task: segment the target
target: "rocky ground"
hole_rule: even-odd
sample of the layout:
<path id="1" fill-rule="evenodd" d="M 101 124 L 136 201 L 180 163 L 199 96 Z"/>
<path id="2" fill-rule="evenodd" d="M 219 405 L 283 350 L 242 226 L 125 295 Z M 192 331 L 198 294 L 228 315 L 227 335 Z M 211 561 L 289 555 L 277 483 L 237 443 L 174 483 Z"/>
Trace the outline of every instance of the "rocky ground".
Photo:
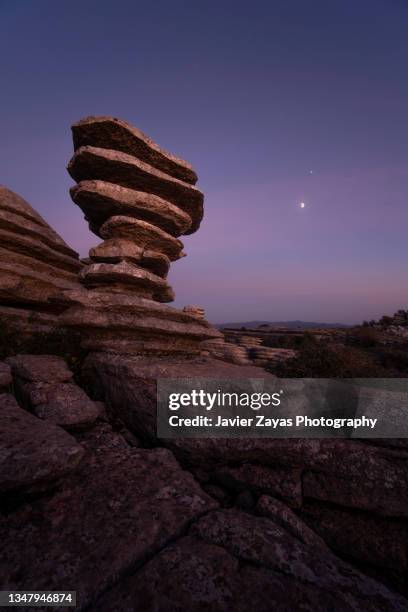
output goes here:
<path id="1" fill-rule="evenodd" d="M 157 440 L 155 436 L 155 382 L 158 376 L 174 376 L 187 366 L 183 359 L 153 359 L 96 354 L 88 356 L 80 376 L 75 379 L 63 359 L 53 356 L 16 356 L 0 364 L 0 400 L 1 584 L 3 589 L 77 590 L 78 610 L 107 611 L 198 611 L 263 610 L 408 611 L 406 584 L 408 528 L 408 444 L 404 441 L 369 443 L 345 440 L 298 440 L 248 439 Z M 202 358 L 187 362 L 190 375 L 264 377 L 263 370 Z"/>

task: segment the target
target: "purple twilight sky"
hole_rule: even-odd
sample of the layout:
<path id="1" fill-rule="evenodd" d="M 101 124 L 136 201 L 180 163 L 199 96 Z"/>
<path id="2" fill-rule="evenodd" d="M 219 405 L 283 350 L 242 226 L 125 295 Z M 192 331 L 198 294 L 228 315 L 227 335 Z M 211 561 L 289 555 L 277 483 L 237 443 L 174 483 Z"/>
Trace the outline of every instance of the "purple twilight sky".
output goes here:
<path id="1" fill-rule="evenodd" d="M 100 240 L 90 233 L 80 211 L 72 203 L 67 192 L 72 182 L 65 169 L 72 152 L 70 124 L 88 114 L 110 114 L 130 121 L 170 151 L 192 162 L 199 175 L 199 186 L 205 193 L 205 217 L 199 232 L 184 240 L 188 257 L 173 264 L 169 279 L 177 294 L 176 307 L 192 302 L 203 306 L 212 322 L 252 320 L 306 320 L 353 323 L 408 307 L 408 204 L 408 5 L 406 0 L 316 0 L 228 1 L 224 0 L 139 2 L 132 0 L 2 0 L 0 6 L 1 134 L 0 181 L 26 198 L 81 256 Z"/>

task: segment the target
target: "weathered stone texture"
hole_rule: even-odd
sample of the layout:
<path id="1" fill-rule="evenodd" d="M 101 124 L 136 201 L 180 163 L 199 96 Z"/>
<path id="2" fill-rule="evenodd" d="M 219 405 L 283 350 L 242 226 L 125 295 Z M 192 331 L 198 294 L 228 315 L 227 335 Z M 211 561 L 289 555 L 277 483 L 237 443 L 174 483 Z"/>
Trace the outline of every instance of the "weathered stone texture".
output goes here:
<path id="1" fill-rule="evenodd" d="M 120 436 L 111 432 L 109 426 L 99 426 L 83 437 L 82 446 L 86 453 L 78 472 L 64 481 L 62 488 L 51 497 L 32 502 L 30 508 L 24 506 L 1 522 L 0 531 L 2 546 L 2 588 L 11 590 L 36 589 L 54 590 L 69 589 L 77 591 L 79 610 L 83 610 L 100 594 L 116 580 L 157 552 L 168 543 L 181 535 L 192 520 L 216 507 L 216 503 L 202 491 L 190 474 L 182 471 L 170 452 L 164 449 L 145 450 L 129 447 Z M 26 518 L 29 512 L 36 519 L 27 523 Z M 70 436 L 61 430 L 61 436 Z"/>
<path id="2" fill-rule="evenodd" d="M 68 170 L 73 179 L 78 182 L 89 180 L 100 180 L 120 185 L 127 188 L 154 194 L 178 207 L 189 215 L 192 221 L 191 228 L 185 233 L 192 233 L 198 229 L 203 215 L 203 194 L 195 187 L 171 176 L 159 170 L 135 157 L 118 151 L 90 146 L 83 146 L 76 151 L 68 166 Z"/>
<path id="3" fill-rule="evenodd" d="M 55 329 L 55 317 L 64 309 L 62 298 L 64 290 L 78 287 L 77 274 L 81 266 L 77 255 L 40 216 L 25 200 L 5 187 L 0 186 L 0 321 L 7 330 L 15 330 L 22 336 L 49 332 Z M 27 313 L 32 313 L 32 321 Z M 42 313 L 44 318 L 39 321 Z"/>
<path id="4" fill-rule="evenodd" d="M 139 130 L 125 121 L 110 116 L 89 116 L 72 125 L 74 146 L 75 150 L 88 144 L 103 148 L 114 149 L 134 156 L 177 178 L 193 184 L 197 181 L 197 175 L 187 162 L 165 151 Z"/>
<path id="5" fill-rule="evenodd" d="M 13 396 L 8 394 L 0 394 L 0 492 L 47 486 L 68 473 L 77 467 L 84 453 L 82 447 L 67 433 L 53 424 L 44 422 L 24 410 L 18 406 Z"/>
<path id="6" fill-rule="evenodd" d="M 93 402 L 79 386 L 74 383 L 73 375 L 62 358 L 51 355 L 19 355 L 6 360 L 10 364 L 14 379 L 15 390 L 23 406 L 40 418 L 56 424 L 68 430 L 82 429 L 93 425 L 102 412 L 98 402 Z"/>
<path id="7" fill-rule="evenodd" d="M 119 215 L 141 219 L 152 223 L 172 235 L 179 235 L 185 233 L 191 226 L 191 218 L 178 207 L 155 195 L 142 191 L 137 191 L 104 181 L 94 180 L 90 181 L 83 181 L 71 188 L 70 192 L 73 200 L 82 210 L 87 218 L 92 220 L 93 232 L 96 228 L 99 234 L 99 228 L 111 217 Z"/>
<path id="8" fill-rule="evenodd" d="M 90 349 L 120 354 L 139 354 L 154 353 L 158 355 L 165 354 L 200 354 L 200 344 L 203 338 L 219 337 L 219 332 L 213 328 L 205 321 L 197 320 L 197 318 L 155 301 L 127 293 L 118 293 L 93 290 L 84 293 L 78 292 L 71 293 L 71 299 L 77 304 L 61 315 L 60 324 L 81 331 L 83 347 Z"/>
<path id="9" fill-rule="evenodd" d="M 8 358 L 7 362 L 11 369 L 13 375 L 24 380 L 32 382 L 64 383 L 69 381 L 73 378 L 73 374 L 66 364 L 65 360 L 60 357 L 53 355 L 28 355 L 20 354 L 16 356 Z"/>
<path id="10" fill-rule="evenodd" d="M 138 571 L 132 573 L 98 600 L 90 610 L 104 612 L 116 606 L 125 612 L 142 611 L 172 612 L 183 610 L 221 612 L 258 610 L 268 612 L 275 610 L 286 612 L 300 609 L 311 612 L 316 610 L 381 612 L 385 610 L 403 612 L 407 601 L 335 557 L 316 536 L 315 546 L 311 546 L 272 519 L 252 516 L 240 511 L 212 511 L 193 524 L 188 535 L 174 542 Z"/>
<path id="11" fill-rule="evenodd" d="M 302 491 L 301 470 L 297 469 L 273 468 L 266 466 L 245 463 L 240 466 L 223 466 L 215 470 L 214 475 L 215 479 L 224 485 L 238 491 L 243 491 L 249 489 L 257 493 L 265 493 L 274 495 L 281 499 L 285 500 L 287 504 L 293 507 L 300 507 L 302 504 Z"/>

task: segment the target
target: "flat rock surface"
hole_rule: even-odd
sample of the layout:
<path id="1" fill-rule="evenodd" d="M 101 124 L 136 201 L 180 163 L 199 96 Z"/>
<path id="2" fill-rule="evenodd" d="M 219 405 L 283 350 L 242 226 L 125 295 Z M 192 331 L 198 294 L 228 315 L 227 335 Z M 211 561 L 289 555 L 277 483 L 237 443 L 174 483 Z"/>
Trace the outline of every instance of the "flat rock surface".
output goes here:
<path id="1" fill-rule="evenodd" d="M 192 220 L 191 228 L 186 233 L 190 234 L 197 230 L 203 217 L 203 194 L 195 187 L 171 176 L 130 155 L 116 151 L 89 146 L 83 146 L 78 149 L 69 163 L 68 170 L 73 179 L 77 182 L 88 180 L 100 180 L 114 183 L 129 188 L 154 194 L 177 206 L 189 215 Z"/>
<path id="2" fill-rule="evenodd" d="M 134 156 L 177 178 L 193 184 L 197 181 L 197 176 L 189 163 L 171 154 L 155 143 L 139 129 L 124 121 L 110 116 L 90 116 L 79 121 L 72 126 L 74 145 L 75 150 L 81 146 L 88 145 L 109 149 L 115 149 Z"/>
<path id="3" fill-rule="evenodd" d="M 71 380 L 73 375 L 63 358 L 53 355 L 27 355 L 21 354 L 7 359 L 7 363 L 11 368 L 13 375 L 28 381 L 35 382 L 47 382 L 51 383 L 66 382 Z"/>
<path id="4" fill-rule="evenodd" d="M 132 568 L 141 564 L 168 543 L 181 535 L 191 521 L 216 507 L 215 502 L 202 491 L 189 473 L 182 471 L 170 452 L 164 449 L 143 450 L 128 447 L 121 436 L 113 433 L 108 426 L 101 425 L 84 435 L 81 442 L 86 453 L 79 472 L 64 481 L 62 489 L 49 498 L 31 502 L 30 507 L 22 506 L 17 512 L 2 520 L 0 527 L 3 565 L 2 588 L 12 590 L 26 589 L 77 590 L 78 610 L 83 610 L 100 593 Z M 28 523 L 27 515 L 36 518 Z"/>
<path id="5" fill-rule="evenodd" d="M 175 308 L 133 295 L 113 294 L 101 291 L 94 291 L 90 292 L 85 290 L 80 286 L 79 290 L 66 291 L 66 302 L 76 306 L 82 306 L 87 309 L 91 308 L 101 312 L 109 308 L 114 314 L 138 313 L 140 318 L 145 315 L 151 315 L 159 317 L 165 320 L 194 324 L 197 328 L 206 329 L 208 333 L 208 338 L 219 338 L 222 334 L 206 321 L 200 320 L 181 310 Z M 222 367 L 222 362 L 219 362 L 219 367 Z"/>
<path id="6" fill-rule="evenodd" d="M 94 229 L 98 229 L 98 236 L 100 227 L 110 216 L 121 215 L 143 219 L 156 225 L 165 231 L 175 236 L 182 234 L 190 228 L 191 222 L 189 215 L 176 206 L 155 195 L 131 189 L 103 181 L 84 181 L 71 188 L 70 192 L 73 200 L 82 210 Z"/>
<path id="7" fill-rule="evenodd" d="M 186 313 L 157 302 L 127 293 L 104 292 L 96 289 L 91 292 L 68 292 L 65 298 L 77 303 L 61 315 L 59 324 L 75 329 L 82 330 L 82 346 L 87 349 L 117 354 L 137 354 L 154 353 L 161 356 L 169 353 L 192 355 L 201 351 L 200 344 L 202 340 L 219 336 L 220 332 L 210 326 L 208 322 L 200 320 Z"/>
<path id="8" fill-rule="evenodd" d="M 101 597 L 90 610 L 102 612 L 118 609 L 124 612 L 174 612 L 183 610 L 221 612 L 236 610 L 240 612 L 277 610 L 282 612 L 305 611 L 361 612 L 406 611 L 407 601 L 337 558 L 320 542 L 314 547 L 308 546 L 298 537 L 271 519 L 252 516 L 235 510 L 225 511 L 213 511 L 193 524 L 188 534 L 167 547 L 139 570 L 129 575 Z"/>
<path id="9" fill-rule="evenodd" d="M 136 435 L 141 434 L 154 438 L 156 434 L 156 382 L 158 378 L 183 378 L 187 370 L 190 377 L 248 378 L 274 378 L 270 374 L 251 366 L 242 367 L 207 358 L 194 358 L 186 359 L 171 357 L 157 359 L 153 357 L 129 357 L 117 355 L 105 355 L 97 353 L 88 356 L 83 369 L 87 376 L 105 392 L 113 408 L 124 422 Z M 188 450 L 207 442 L 216 444 L 228 442 L 223 439 L 212 440 L 206 439 L 185 440 L 187 439 L 170 441 L 182 450 L 184 441 Z"/>
<path id="10" fill-rule="evenodd" d="M 57 480 L 77 467 L 84 453 L 83 448 L 67 433 L 55 425 L 45 422 L 30 414 L 18 406 L 13 396 L 8 394 L 1 394 L 0 399 L 0 492 L 29 487 L 41 486 L 48 482 Z"/>

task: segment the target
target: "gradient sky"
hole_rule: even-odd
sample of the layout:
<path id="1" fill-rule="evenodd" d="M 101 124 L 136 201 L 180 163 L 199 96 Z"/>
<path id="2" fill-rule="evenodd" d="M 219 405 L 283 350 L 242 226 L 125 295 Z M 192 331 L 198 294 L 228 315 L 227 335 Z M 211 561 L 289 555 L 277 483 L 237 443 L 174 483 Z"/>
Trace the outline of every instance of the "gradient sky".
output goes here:
<path id="1" fill-rule="evenodd" d="M 1 114 L 0 181 L 26 198 L 81 256 L 100 241 L 90 233 L 80 211 L 69 199 L 70 178 L 65 169 L 72 152 L 70 124 L 88 114 L 111 114 L 131 122 L 169 150 L 191 162 L 199 174 L 199 187 L 205 192 L 205 217 L 199 232 L 184 240 L 188 257 L 173 264 L 169 279 L 177 294 L 176 307 L 189 303 L 205 306 L 208 319 L 214 322 L 260 319 L 357 322 L 408 307 L 408 118 L 408 3 L 404 0 L 332 0 L 208 1 L 0 0 L 0 40 Z"/>

